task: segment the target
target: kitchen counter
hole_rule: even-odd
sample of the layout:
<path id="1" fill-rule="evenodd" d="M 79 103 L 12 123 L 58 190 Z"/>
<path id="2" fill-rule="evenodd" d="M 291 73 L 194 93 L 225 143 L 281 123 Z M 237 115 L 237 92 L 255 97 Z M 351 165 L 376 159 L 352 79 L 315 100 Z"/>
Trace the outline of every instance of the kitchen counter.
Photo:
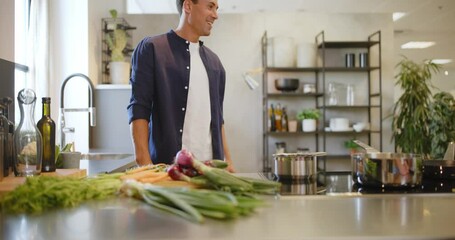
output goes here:
<path id="1" fill-rule="evenodd" d="M 167 213 L 161 212 L 135 200 L 123 198 L 99 202 L 91 202 L 74 209 L 57 210 L 38 216 L 29 216 L 3 217 L 3 239 L 196 239 L 313 239 L 317 238 L 350 239 L 385 239 L 389 238 L 430 239 L 455 238 L 455 230 L 453 223 L 455 212 L 455 196 L 450 194 L 426 195 L 381 195 L 359 196 L 328 196 L 278 197 L 268 199 L 269 206 L 261 209 L 253 215 L 232 221 L 218 221 L 208 219 L 204 224 L 195 224 Z"/>
<path id="2" fill-rule="evenodd" d="M 36 216 L 1 216 L 3 239 L 315 239 L 319 238 L 332 239 L 450 239 L 455 238 L 455 230 L 453 223 L 455 212 L 455 194 L 450 193 L 418 194 L 359 194 L 354 192 L 336 193 L 333 186 L 326 188 L 327 193 L 323 195 L 291 196 L 265 196 L 268 206 L 260 209 L 254 214 L 231 221 L 220 221 L 208 219 L 202 224 L 196 224 L 167 213 L 155 209 L 134 199 L 120 198 L 97 202 L 89 202 L 73 209 L 60 209 Z"/>

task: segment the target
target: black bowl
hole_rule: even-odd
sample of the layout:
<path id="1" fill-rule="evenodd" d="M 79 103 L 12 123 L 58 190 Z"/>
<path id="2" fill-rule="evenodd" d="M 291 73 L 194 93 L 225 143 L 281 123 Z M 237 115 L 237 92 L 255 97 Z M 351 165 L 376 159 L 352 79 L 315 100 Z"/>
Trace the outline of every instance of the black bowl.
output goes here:
<path id="1" fill-rule="evenodd" d="M 280 91 L 290 92 L 292 91 L 296 91 L 299 87 L 299 79 L 289 78 L 281 78 L 275 80 L 275 88 Z"/>

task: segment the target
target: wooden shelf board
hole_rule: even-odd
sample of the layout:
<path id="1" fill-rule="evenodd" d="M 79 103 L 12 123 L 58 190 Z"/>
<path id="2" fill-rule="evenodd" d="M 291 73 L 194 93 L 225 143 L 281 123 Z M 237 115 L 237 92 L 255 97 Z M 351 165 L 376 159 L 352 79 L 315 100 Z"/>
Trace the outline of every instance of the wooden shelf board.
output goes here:
<path id="1" fill-rule="evenodd" d="M 13 190 L 18 186 L 24 183 L 26 179 L 26 177 L 15 177 L 13 173 L 1 180 L 0 183 L 0 195 L 2 195 L 8 192 Z M 83 177 L 87 176 L 87 172 L 86 169 L 57 169 L 56 172 L 45 173 L 41 173 L 41 176 L 46 176 L 67 177 Z"/>

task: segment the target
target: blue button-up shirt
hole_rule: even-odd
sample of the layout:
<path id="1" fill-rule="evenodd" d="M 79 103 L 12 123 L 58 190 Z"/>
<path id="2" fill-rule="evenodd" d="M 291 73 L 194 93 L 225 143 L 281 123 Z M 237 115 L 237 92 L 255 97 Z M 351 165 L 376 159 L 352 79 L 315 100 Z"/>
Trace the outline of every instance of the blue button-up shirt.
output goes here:
<path id="1" fill-rule="evenodd" d="M 128 112 L 129 123 L 137 119 L 145 119 L 149 121 L 149 149 L 153 163 L 172 163 L 174 156 L 182 147 L 182 136 L 186 109 L 191 66 L 190 61 L 189 42 L 179 36 L 172 30 L 167 33 L 152 37 L 146 37 L 137 45 L 132 56 L 132 70 L 130 82 L 132 89 L 130 103 L 127 108 Z M 223 122 L 223 105 L 225 86 L 225 71 L 217 55 L 200 42 L 200 55 L 208 75 L 210 100 L 212 145 L 214 159 L 224 159 L 221 129 Z"/>

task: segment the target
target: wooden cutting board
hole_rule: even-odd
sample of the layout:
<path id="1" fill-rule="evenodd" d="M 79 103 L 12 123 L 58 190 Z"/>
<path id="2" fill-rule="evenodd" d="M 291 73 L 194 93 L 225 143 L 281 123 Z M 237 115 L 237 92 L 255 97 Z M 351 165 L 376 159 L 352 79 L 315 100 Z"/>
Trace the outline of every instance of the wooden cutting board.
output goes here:
<path id="1" fill-rule="evenodd" d="M 2 195 L 8 192 L 13 190 L 18 186 L 24 183 L 26 179 L 25 177 L 15 177 L 14 174 L 10 174 L 10 176 L 3 178 L 3 179 L 0 183 L 0 195 Z M 41 175 L 46 176 L 70 177 L 85 177 L 87 174 L 86 169 L 57 169 L 56 172 L 46 173 L 41 173 Z"/>

